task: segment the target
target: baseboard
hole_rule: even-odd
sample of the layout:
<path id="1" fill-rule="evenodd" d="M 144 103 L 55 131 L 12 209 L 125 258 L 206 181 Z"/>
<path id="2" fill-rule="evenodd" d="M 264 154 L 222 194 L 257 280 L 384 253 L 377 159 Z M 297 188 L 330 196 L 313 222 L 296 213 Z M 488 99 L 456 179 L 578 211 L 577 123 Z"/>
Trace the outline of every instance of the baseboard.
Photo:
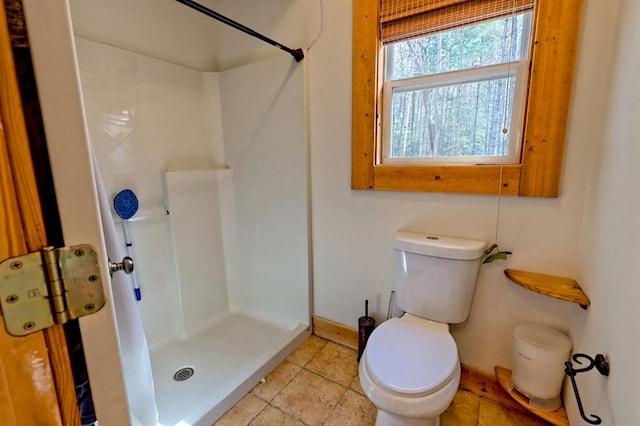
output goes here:
<path id="1" fill-rule="evenodd" d="M 321 317 L 313 316 L 312 320 L 313 324 L 313 334 L 323 338 L 348 347 L 357 350 L 358 348 L 358 334 L 357 329 L 343 325 Z"/>

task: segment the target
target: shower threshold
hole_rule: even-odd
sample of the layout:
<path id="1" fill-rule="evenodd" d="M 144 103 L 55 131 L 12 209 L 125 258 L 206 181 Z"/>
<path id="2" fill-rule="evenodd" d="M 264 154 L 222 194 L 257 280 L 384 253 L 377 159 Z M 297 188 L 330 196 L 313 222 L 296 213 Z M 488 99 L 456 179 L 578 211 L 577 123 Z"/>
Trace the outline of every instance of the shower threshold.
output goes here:
<path id="1" fill-rule="evenodd" d="M 159 424 L 163 426 L 210 426 L 271 371 L 309 335 L 308 325 L 301 324 L 294 328 L 288 328 L 236 313 L 228 316 L 210 328 L 186 339 L 174 341 L 151 350 L 151 359 L 157 404 L 159 412 Z M 175 380 L 173 376 L 184 369 L 193 369 L 192 374 L 185 380 Z"/>

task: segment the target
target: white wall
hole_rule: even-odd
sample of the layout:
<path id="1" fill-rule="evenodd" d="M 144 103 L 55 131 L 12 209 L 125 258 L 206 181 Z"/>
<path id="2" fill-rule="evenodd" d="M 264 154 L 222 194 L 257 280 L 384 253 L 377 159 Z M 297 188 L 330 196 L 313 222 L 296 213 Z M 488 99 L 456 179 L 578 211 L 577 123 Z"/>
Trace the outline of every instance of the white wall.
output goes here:
<path id="1" fill-rule="evenodd" d="M 632 424 L 639 415 L 629 399 L 638 394 L 632 388 L 637 369 L 631 362 L 638 345 L 625 340 L 639 316 L 632 314 L 638 291 L 632 291 L 630 279 L 637 271 L 629 258 L 637 252 L 631 229 L 637 197 L 631 193 L 637 172 L 614 164 L 615 158 L 626 155 L 624 143 L 630 145 L 637 112 L 631 75 L 638 65 L 631 52 L 619 57 L 615 78 L 623 81 L 611 103 L 629 112 L 616 119 L 607 119 L 606 129 L 616 128 L 615 136 L 606 136 L 603 129 L 612 53 L 616 44 L 617 3 L 586 0 L 560 197 L 556 199 L 510 198 L 501 199 L 499 238 L 500 247 L 515 252 L 509 261 L 483 265 L 471 315 L 465 324 L 452 328 L 463 362 L 490 372 L 495 365 L 511 366 L 511 335 L 514 324 L 523 321 L 540 321 L 570 332 L 576 350 L 589 353 L 605 352 L 612 356 L 614 372 L 608 380 L 590 374 L 586 394 L 587 409 L 603 416 L 605 424 Z M 311 144 L 314 285 L 314 314 L 354 327 L 365 299 L 370 299 L 377 319 L 385 317 L 390 283 L 390 235 L 399 228 L 494 241 L 496 232 L 497 197 L 489 196 L 354 191 L 350 189 L 351 37 L 352 1 L 322 0 L 322 18 L 309 3 L 307 13 L 299 13 L 299 19 L 312 19 L 307 25 L 316 27 L 322 19 L 324 31 L 308 53 Z M 576 278 L 592 299 L 592 307 L 587 311 L 569 303 L 553 300 L 512 285 L 501 273 L 507 267 Z M 638 10 L 630 7 L 623 42 L 631 46 L 639 36 L 631 23 Z M 239 0 L 234 8 L 241 10 L 250 2 L 254 10 L 240 17 L 250 24 L 261 8 L 251 1 Z M 218 57 L 233 63 L 233 46 L 218 45 Z M 619 147 L 597 166 L 601 148 L 615 142 Z M 581 424 L 571 395 L 566 395 L 572 424 Z M 590 219 L 584 213 L 605 202 L 609 205 Z M 291 22 L 281 22 L 294 33 L 297 27 Z M 600 181 L 592 176 L 596 171 L 607 178 Z M 610 291 L 617 282 L 621 292 Z M 619 219 L 620 225 L 612 225 L 611 218 Z M 592 195 L 590 185 L 600 185 Z M 612 177 L 608 175 L 610 169 L 618 169 Z M 285 38 L 295 38 L 296 34 L 285 34 Z"/>
<path id="2" fill-rule="evenodd" d="M 619 6 L 619 19 L 616 44 L 613 57 L 609 91 L 606 97 L 600 98 L 607 105 L 602 132 L 597 149 L 597 161 L 593 171 L 593 185 L 588 205 L 584 239 L 581 245 L 580 265 L 583 277 L 582 283 L 594 302 L 589 312 L 572 318 L 572 335 L 577 348 L 592 356 L 603 352 L 611 361 L 611 375 L 605 378 L 594 371 L 577 377 L 586 413 L 601 415 L 604 424 L 628 425 L 637 423 L 640 416 L 638 401 L 637 379 L 640 375 L 640 365 L 636 359 L 640 349 L 640 311 L 637 306 L 640 301 L 640 288 L 638 281 L 640 266 L 637 260 L 640 249 L 640 222 L 637 215 L 640 210 L 640 194 L 636 188 L 640 178 L 640 170 L 637 165 L 640 149 L 637 139 L 640 128 L 640 85 L 637 80 L 637 71 L 640 66 L 640 4 L 635 1 L 620 1 Z M 572 396 L 567 398 L 572 420 L 578 418 L 577 407 Z"/>
<path id="3" fill-rule="evenodd" d="M 533 320 L 555 325 L 570 332 L 576 351 L 593 355 L 601 351 L 611 357 L 612 375 L 607 379 L 595 372 L 579 377 L 586 411 L 603 416 L 603 424 L 634 425 L 638 417 L 636 381 L 639 371 L 635 356 L 640 348 L 637 337 L 640 316 L 635 305 L 640 299 L 637 283 L 638 221 L 639 198 L 634 184 L 638 179 L 636 135 L 639 129 L 639 86 L 635 79 L 638 67 L 638 3 L 627 2 L 619 43 L 615 38 L 618 18 L 616 4 L 586 0 L 585 11 L 560 197 L 556 199 L 502 199 L 499 238 L 501 247 L 515 252 L 511 260 L 483 266 L 471 316 L 467 323 L 453 328 L 463 362 L 491 372 L 494 365 L 510 366 L 511 329 L 518 321 Z M 365 298 L 376 300 L 376 314 L 380 319 L 385 309 L 389 288 L 389 236 L 395 229 L 402 228 L 493 240 L 495 229 L 496 197 L 436 194 L 370 193 L 349 190 L 350 128 L 350 49 L 344 42 L 351 34 L 349 7 L 338 1 L 325 1 L 325 32 L 309 54 L 310 65 L 314 272 L 314 314 L 354 326 Z M 577 278 L 592 299 L 589 311 L 512 286 L 501 273 L 507 267 Z M 564 394 L 572 424 L 581 424 L 573 395 L 569 392 Z M 611 76 L 612 53 L 618 42 L 618 53 Z M 609 104 L 605 103 L 610 83 L 613 89 Z M 584 212 L 594 211 L 592 218 Z"/>
<path id="4" fill-rule="evenodd" d="M 365 299 L 373 300 L 374 313 L 379 320 L 385 316 L 389 292 L 392 288 L 390 269 L 391 255 L 391 235 L 397 228 L 491 241 L 495 240 L 498 199 L 494 196 L 354 191 L 350 189 L 351 47 L 344 41 L 351 38 L 351 5 L 337 1 L 325 1 L 324 33 L 309 53 L 311 116 L 314 271 L 314 314 L 354 327 Z M 501 199 L 498 243 L 501 248 L 513 251 L 514 255 L 506 262 L 497 262 L 482 267 L 471 316 L 467 322 L 453 328 L 463 362 L 488 371 L 496 365 L 511 366 L 511 335 L 514 324 L 523 321 L 540 321 L 568 331 L 570 317 L 581 311 L 577 306 L 547 298 L 512 285 L 502 274 L 506 267 L 581 279 L 577 256 L 578 243 L 587 188 L 584 183 L 590 172 L 584 165 L 591 162 L 591 149 L 597 141 L 589 127 L 597 125 L 603 106 L 591 101 L 593 93 L 603 93 L 602 64 L 586 69 L 582 55 L 572 112 L 561 193 L 559 199 L 505 198 Z M 589 40 L 590 44 L 582 47 L 585 52 L 601 49 L 602 40 Z M 596 14 L 587 19 L 586 27 L 593 26 Z"/>

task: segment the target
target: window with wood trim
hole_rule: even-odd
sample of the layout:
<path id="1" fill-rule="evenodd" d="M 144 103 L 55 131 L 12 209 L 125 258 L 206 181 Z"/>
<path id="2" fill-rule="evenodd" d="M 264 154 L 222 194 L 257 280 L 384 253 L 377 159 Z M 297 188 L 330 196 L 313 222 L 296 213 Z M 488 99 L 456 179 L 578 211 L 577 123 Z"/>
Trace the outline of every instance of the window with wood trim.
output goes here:
<path id="1" fill-rule="evenodd" d="M 354 0 L 353 53 L 352 188 L 407 191 L 472 193 L 551 197 L 558 197 L 563 153 L 582 6 L 582 0 L 534 0 L 508 0 Z M 401 71 L 394 70 L 393 50 L 408 48 L 394 43 L 406 40 L 424 50 L 429 43 L 443 45 L 443 40 L 464 38 L 462 28 L 479 27 L 486 24 L 500 27 L 492 31 L 519 32 L 501 63 L 477 63 L 477 58 L 459 59 L 470 54 L 461 47 L 447 42 L 444 53 L 453 69 L 441 67 L 437 60 L 430 60 L 434 64 L 405 65 Z M 473 110 L 481 100 L 500 107 L 490 114 L 503 116 L 499 123 L 486 112 Z M 438 90 L 454 102 L 449 107 L 432 102 L 440 96 Z M 439 108 L 449 108 L 448 122 L 437 116 Z M 495 137 L 495 141 L 485 140 L 490 126 L 492 131 L 504 134 Z M 407 115 L 420 118 L 411 128 Z M 491 94 L 491 85 L 502 88 L 500 94 Z M 478 127 L 478 117 L 491 123 Z M 444 149 L 438 141 L 446 138 L 448 145 Z M 473 37 L 472 43 L 484 42 L 482 37 Z M 527 25 L 531 30 L 531 43 L 528 39 Z M 425 107 L 427 98 L 433 103 Z M 411 115 L 402 110 L 411 108 Z M 439 39 L 430 39 L 434 33 Z"/>

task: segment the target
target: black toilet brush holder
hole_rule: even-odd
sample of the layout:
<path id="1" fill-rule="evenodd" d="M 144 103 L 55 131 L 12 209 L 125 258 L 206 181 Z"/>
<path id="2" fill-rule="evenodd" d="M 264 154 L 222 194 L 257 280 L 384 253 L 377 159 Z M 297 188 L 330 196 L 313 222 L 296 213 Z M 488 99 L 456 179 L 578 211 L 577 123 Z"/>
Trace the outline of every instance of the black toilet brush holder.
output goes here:
<path id="1" fill-rule="evenodd" d="M 359 363 L 361 357 L 365 349 L 368 340 L 375 327 L 375 318 L 368 316 L 368 300 L 365 300 L 365 316 L 358 317 L 358 351 L 357 362 Z"/>

